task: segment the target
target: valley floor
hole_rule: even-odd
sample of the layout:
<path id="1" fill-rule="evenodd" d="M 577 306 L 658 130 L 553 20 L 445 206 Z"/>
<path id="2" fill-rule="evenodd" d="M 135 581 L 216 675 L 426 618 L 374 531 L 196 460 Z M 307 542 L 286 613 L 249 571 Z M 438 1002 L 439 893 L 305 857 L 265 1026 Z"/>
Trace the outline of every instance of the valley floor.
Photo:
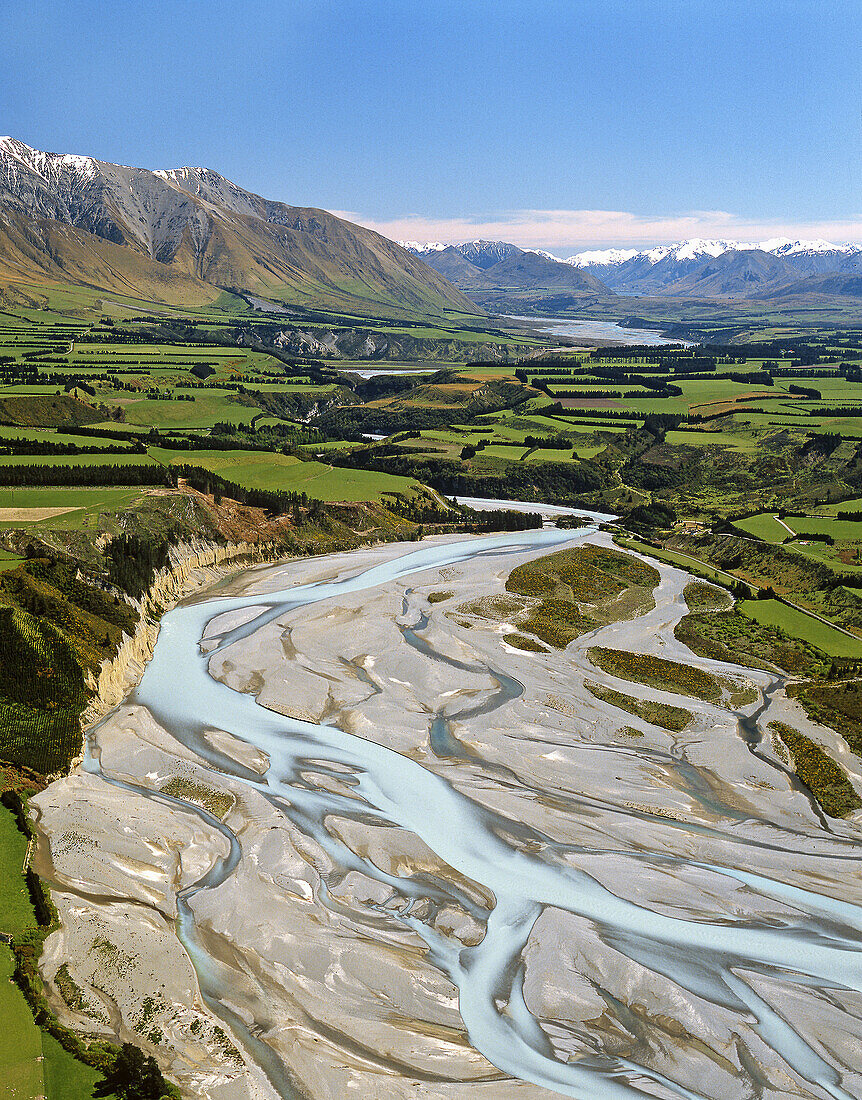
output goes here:
<path id="1" fill-rule="evenodd" d="M 770 722 L 783 722 L 819 741 L 862 792 L 861 766 L 837 734 L 809 722 L 776 675 L 697 657 L 674 637 L 690 575 L 660 562 L 654 609 L 584 634 L 563 650 L 512 646 L 520 603 L 504 587 L 513 567 L 564 545 L 612 543 L 604 533 L 546 531 L 383 546 L 254 569 L 168 614 L 140 688 L 92 730 L 84 764 L 34 798 L 39 838 L 34 865 L 51 887 L 62 925 L 47 941 L 42 966 L 58 1013 L 86 1032 L 128 1038 L 152 1052 L 187 1094 L 215 1100 L 385 1098 L 676 1097 L 843 1098 L 861 1095 L 862 982 L 857 949 L 862 917 L 862 888 L 854 875 L 862 816 L 828 820 L 796 777 Z M 719 687 L 712 701 L 602 672 L 595 647 L 678 662 Z M 688 711 L 683 729 L 669 730 L 634 713 L 642 702 L 660 715 Z"/>

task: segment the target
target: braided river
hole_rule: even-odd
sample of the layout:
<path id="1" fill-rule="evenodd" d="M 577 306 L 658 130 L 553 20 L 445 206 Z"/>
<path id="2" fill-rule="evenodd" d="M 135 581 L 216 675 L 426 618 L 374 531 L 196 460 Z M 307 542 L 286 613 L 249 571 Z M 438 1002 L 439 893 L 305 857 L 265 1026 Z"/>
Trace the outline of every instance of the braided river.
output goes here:
<path id="1" fill-rule="evenodd" d="M 49 983 L 64 959 L 82 994 L 75 1006 L 56 1004 L 83 1029 L 143 1041 L 192 1096 L 232 1097 L 573 1097 L 579 1100 L 631 1100 L 638 1097 L 735 1098 L 862 1097 L 862 887 L 858 822 L 825 819 L 777 750 L 767 722 L 780 718 L 812 733 L 777 675 L 696 658 L 673 637 L 687 575 L 662 565 L 653 609 L 598 629 L 563 651 L 531 654 L 507 643 L 506 577 L 514 565 L 557 548 L 608 539 L 592 526 L 391 546 L 261 568 L 167 612 L 141 682 L 123 703 L 91 730 L 82 767 L 37 798 L 40 873 L 50 880 L 62 919 L 42 962 Z M 757 699 L 739 707 L 671 696 L 607 676 L 588 662 L 592 643 L 657 654 L 728 676 Z M 694 717 L 684 732 L 671 734 L 597 699 L 584 682 L 688 707 Z M 816 729 L 827 748 L 849 758 L 837 735 Z"/>

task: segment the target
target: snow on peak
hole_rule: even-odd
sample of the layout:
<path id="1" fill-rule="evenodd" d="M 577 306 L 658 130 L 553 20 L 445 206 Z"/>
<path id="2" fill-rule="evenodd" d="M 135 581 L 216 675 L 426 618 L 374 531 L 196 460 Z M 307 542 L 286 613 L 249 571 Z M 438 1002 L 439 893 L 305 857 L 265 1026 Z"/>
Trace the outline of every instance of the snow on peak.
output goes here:
<path id="1" fill-rule="evenodd" d="M 569 257 L 565 262 L 575 267 L 596 266 L 616 266 L 636 257 L 641 253 L 636 249 L 631 249 L 609 248 L 611 249 L 585 251 Z"/>
<path id="2" fill-rule="evenodd" d="M 788 238 L 774 238 L 760 243 L 760 247 L 765 251 L 781 256 L 785 256 L 805 253 L 809 254 L 834 252 L 849 253 L 860 251 L 860 246 L 851 244 L 835 244 L 822 239 L 804 240 L 792 240 Z"/>
<path id="3" fill-rule="evenodd" d="M 614 248 L 581 252 L 571 257 L 566 262 L 578 267 L 607 267 L 618 266 L 636 258 L 643 258 L 652 266 L 667 258 L 680 262 L 719 256 L 727 252 L 740 252 L 758 250 L 778 256 L 837 252 L 847 254 L 862 252 L 862 246 L 853 244 L 835 244 L 821 239 L 807 240 L 795 240 L 785 237 L 776 237 L 758 242 L 747 242 L 719 239 L 705 239 L 695 238 L 668 245 L 658 245 L 645 250 Z"/>
<path id="4" fill-rule="evenodd" d="M 725 239 L 694 238 L 644 249 L 615 247 L 583 251 L 563 259 L 545 250 L 537 248 L 520 248 L 525 252 L 537 254 L 554 261 L 568 264 L 578 268 L 614 268 L 640 258 L 652 266 L 666 259 L 678 262 L 686 262 L 720 256 L 727 252 L 741 252 L 759 250 L 778 256 L 791 256 L 800 254 L 831 253 L 853 254 L 862 252 L 862 246 L 854 244 L 834 244 L 822 239 L 796 240 L 786 237 L 777 237 L 758 242 L 748 242 Z M 503 243 L 479 239 L 454 246 L 467 255 L 500 252 Z M 399 241 L 402 246 L 419 255 L 443 250 L 447 245 L 437 242 Z"/>
<path id="5" fill-rule="evenodd" d="M 28 169 L 38 171 L 38 164 L 47 160 L 50 155 L 41 152 L 27 145 L 14 137 L 7 136 L 0 139 L 0 149 L 10 158 L 18 162 Z"/>
<path id="6" fill-rule="evenodd" d="M 0 155 L 5 153 L 7 158 L 15 161 L 29 171 L 47 179 L 50 174 L 60 171 L 70 171 L 82 176 L 91 176 L 95 174 L 97 164 L 92 157 L 74 154 L 57 154 L 38 150 L 13 137 L 5 136 L 0 139 Z"/>
<path id="7" fill-rule="evenodd" d="M 38 151 L 15 138 L 7 135 L 0 138 L 0 146 L 5 151 L 13 155 L 18 156 L 30 154 L 35 155 Z"/>
<path id="8" fill-rule="evenodd" d="M 400 240 L 396 242 L 402 247 L 412 252 L 420 255 L 444 250 L 448 246 L 440 242 L 423 242 L 404 240 Z"/>
<path id="9" fill-rule="evenodd" d="M 64 167 L 69 168 L 82 174 L 92 174 L 95 169 L 95 163 L 93 158 L 87 156 L 74 154 L 62 154 L 57 158 L 58 162 Z"/>
<path id="10" fill-rule="evenodd" d="M 521 251 L 538 255 L 558 263 L 567 262 L 562 260 L 557 256 L 545 250 L 532 248 L 525 248 Z"/>
<path id="11" fill-rule="evenodd" d="M 704 255 L 716 257 L 738 246 L 736 242 L 726 240 L 704 239 L 694 238 L 670 247 L 670 252 L 676 260 L 682 261 L 695 259 Z"/>

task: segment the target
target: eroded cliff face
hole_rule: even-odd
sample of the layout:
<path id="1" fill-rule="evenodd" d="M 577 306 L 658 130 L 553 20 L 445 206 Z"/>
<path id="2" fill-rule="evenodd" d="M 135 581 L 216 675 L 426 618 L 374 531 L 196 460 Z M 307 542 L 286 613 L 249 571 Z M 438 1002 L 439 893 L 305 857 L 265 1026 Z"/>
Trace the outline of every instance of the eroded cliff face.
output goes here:
<path id="1" fill-rule="evenodd" d="M 172 606 L 197 591 L 206 589 L 230 574 L 257 564 L 272 561 L 281 555 L 275 544 L 253 544 L 245 542 L 224 544 L 201 540 L 179 543 L 170 552 L 170 566 L 157 574 L 149 590 L 140 601 L 134 601 L 139 611 L 138 626 L 132 635 L 125 634 L 116 655 L 102 663 L 98 676 L 88 674 L 88 685 L 94 695 L 81 717 L 85 730 L 118 705 L 140 679 L 146 662 L 150 659 L 158 634 L 161 615 Z"/>
<path id="2" fill-rule="evenodd" d="M 292 355 L 309 355 L 323 358 L 357 360 L 414 360 L 452 362 L 460 359 L 505 362 L 518 359 L 534 350 L 534 345 L 516 345 L 492 342 L 477 344 L 457 339 L 425 338 L 408 335 L 394 335 L 360 328 L 342 330 L 286 328 L 275 337 L 272 344 L 283 352 Z"/>

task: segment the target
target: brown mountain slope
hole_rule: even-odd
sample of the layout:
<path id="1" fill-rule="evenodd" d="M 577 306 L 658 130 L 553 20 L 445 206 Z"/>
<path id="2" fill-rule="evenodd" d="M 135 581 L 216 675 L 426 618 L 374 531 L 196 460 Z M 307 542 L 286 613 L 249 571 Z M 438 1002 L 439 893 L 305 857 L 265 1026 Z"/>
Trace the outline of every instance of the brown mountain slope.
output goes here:
<path id="1" fill-rule="evenodd" d="M 56 279 L 175 304 L 201 304 L 214 301 L 225 288 L 280 302 L 378 316 L 404 315 L 433 316 L 450 309 L 475 314 L 478 308 L 445 278 L 390 240 L 322 210 L 292 207 L 249 193 L 210 170 L 191 168 L 160 172 L 114 165 L 85 157 L 43 153 L 7 137 L 0 139 L 0 273 L 8 280 Z"/>

